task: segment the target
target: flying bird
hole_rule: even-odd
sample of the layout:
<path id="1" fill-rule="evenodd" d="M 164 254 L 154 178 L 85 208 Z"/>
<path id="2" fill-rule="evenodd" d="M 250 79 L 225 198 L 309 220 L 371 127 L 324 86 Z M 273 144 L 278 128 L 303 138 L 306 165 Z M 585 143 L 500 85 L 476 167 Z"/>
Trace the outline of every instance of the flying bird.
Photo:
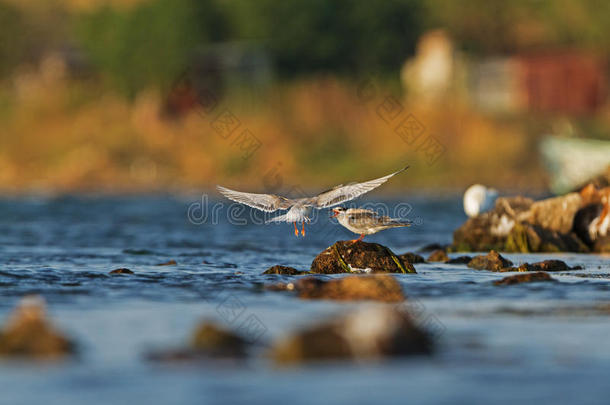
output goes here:
<path id="1" fill-rule="evenodd" d="M 410 166 L 406 166 L 400 170 L 380 178 L 360 183 L 352 183 L 345 185 L 339 185 L 329 190 L 312 197 L 292 199 L 272 194 L 262 194 L 242 192 L 229 189 L 221 186 L 217 186 L 218 191 L 227 198 L 231 200 L 265 212 L 274 212 L 278 210 L 288 210 L 287 213 L 272 218 L 266 222 L 285 222 L 294 224 L 294 233 L 298 238 L 299 232 L 297 226 L 297 221 L 302 223 L 301 235 L 305 237 L 305 223 L 310 221 L 309 216 L 312 208 L 319 209 L 329 208 L 354 199 L 378 187 L 397 174 L 406 170 Z"/>
<path id="2" fill-rule="evenodd" d="M 350 231 L 361 235 L 358 239 L 351 240 L 354 243 L 363 239 L 366 235 L 370 235 L 386 229 L 401 227 L 407 227 L 412 225 L 412 221 L 395 219 L 385 216 L 380 216 L 374 211 L 366 209 L 356 208 L 347 209 L 343 207 L 337 207 L 332 209 L 333 215 L 330 217 L 336 217 L 339 223 Z"/>

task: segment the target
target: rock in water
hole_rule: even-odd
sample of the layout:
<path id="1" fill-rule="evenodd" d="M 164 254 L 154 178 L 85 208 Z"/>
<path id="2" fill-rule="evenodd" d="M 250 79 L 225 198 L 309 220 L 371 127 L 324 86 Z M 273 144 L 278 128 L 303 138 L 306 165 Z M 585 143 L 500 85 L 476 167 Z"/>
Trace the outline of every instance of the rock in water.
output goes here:
<path id="1" fill-rule="evenodd" d="M 446 260 L 446 264 L 468 264 L 472 259 L 472 257 L 468 256 L 460 256 L 448 260 L 447 262 Z"/>
<path id="2" fill-rule="evenodd" d="M 294 268 L 286 266 L 280 265 L 276 265 L 271 267 L 262 273 L 264 275 L 270 274 L 285 275 L 297 275 L 308 274 L 309 272 L 304 271 L 300 271 Z"/>
<path id="3" fill-rule="evenodd" d="M 494 210 L 469 219 L 459 228 L 454 233 L 453 251 L 471 251 L 495 249 L 510 252 L 554 252 L 563 251 L 588 252 L 588 247 L 572 232 L 573 226 L 573 220 L 580 207 L 582 199 L 578 193 L 571 193 L 566 195 L 534 202 L 529 199 L 521 197 L 503 198 L 498 198 Z"/>
<path id="4" fill-rule="evenodd" d="M 556 281 L 548 273 L 540 271 L 541 272 L 534 272 L 526 274 L 522 274 L 509 276 L 502 279 L 494 282 L 494 285 L 510 285 L 514 284 L 530 282 L 549 281 Z"/>
<path id="5" fill-rule="evenodd" d="M 506 259 L 496 252 L 497 251 L 492 250 L 486 255 L 480 255 L 475 257 L 468 263 L 468 267 L 480 270 L 500 271 L 503 269 L 511 267 L 513 264 L 511 261 Z"/>
<path id="6" fill-rule="evenodd" d="M 337 319 L 326 322 L 301 331 L 278 342 L 272 347 L 272 357 L 276 363 L 284 365 L 297 364 L 319 361 L 340 360 L 373 361 L 381 358 L 425 354 L 430 354 L 432 350 L 432 341 L 429 335 L 418 328 L 408 314 L 388 307 L 365 307 Z"/>
<path id="7" fill-rule="evenodd" d="M 507 234 L 511 231 L 515 223 L 522 221 L 527 217 L 529 209 L 534 202 L 530 198 L 516 197 L 508 198 L 502 197 L 497 199 L 493 210 L 468 219 L 463 225 L 454 232 L 452 251 L 484 251 L 492 249 L 503 249 Z"/>
<path id="8" fill-rule="evenodd" d="M 440 249 L 433 251 L 429 256 L 427 260 L 429 261 L 427 262 L 446 262 L 450 259 L 449 258 L 445 251 Z"/>
<path id="9" fill-rule="evenodd" d="M 135 273 L 131 270 L 126 268 L 119 268 L 109 272 L 109 274 L 113 275 L 118 274 L 127 274 L 132 275 Z"/>
<path id="10" fill-rule="evenodd" d="M 298 280 L 294 285 L 294 289 L 298 292 L 299 297 L 305 299 L 360 300 L 373 300 L 387 302 L 399 302 L 405 299 L 400 285 L 395 278 L 390 275 L 377 274 L 377 275 L 347 276 L 339 279 L 327 280 L 322 280 L 315 277 L 309 277 Z"/>
<path id="11" fill-rule="evenodd" d="M 191 341 L 191 345 L 194 350 L 202 351 L 209 355 L 225 357 L 245 357 L 246 351 L 246 342 L 243 338 L 216 325 L 210 322 L 203 322 L 196 328 Z"/>
<path id="12" fill-rule="evenodd" d="M 584 253 L 589 252 L 588 247 L 573 233 L 562 234 L 562 233 L 526 223 L 517 223 L 513 228 L 506 238 L 504 250 L 510 252 L 518 252 L 522 253 L 535 252 L 558 252 L 567 251 Z"/>
<path id="13" fill-rule="evenodd" d="M 311 273 L 330 274 L 359 272 L 376 273 L 416 273 L 415 269 L 412 264 L 405 262 L 399 258 L 388 248 L 379 244 L 359 241 L 354 243 L 350 241 L 339 241 L 329 247 L 318 255 L 313 261 L 311 267 Z"/>
<path id="14" fill-rule="evenodd" d="M 0 356 L 11 356 L 41 358 L 56 358 L 74 354 L 76 345 L 52 326 L 46 317 L 45 303 L 42 298 L 35 296 L 23 297 L 0 334 Z"/>
<path id="15" fill-rule="evenodd" d="M 577 193 L 570 193 L 565 195 L 538 201 L 532 204 L 529 211 L 528 223 L 539 226 L 545 229 L 565 234 L 571 231 L 575 214 L 579 210 L 581 202 L 581 196 Z"/>
<path id="16" fill-rule="evenodd" d="M 177 265 L 177 263 L 174 259 L 168 261 L 156 264 L 158 266 L 168 266 Z"/>
<path id="17" fill-rule="evenodd" d="M 566 263 L 560 260 L 544 260 L 546 261 L 537 262 L 532 264 L 524 263 L 518 267 L 518 271 L 523 272 L 533 272 L 556 271 L 560 271 L 575 270 L 580 268 L 573 268 L 569 267 Z"/>
<path id="18" fill-rule="evenodd" d="M 233 333 L 218 326 L 214 322 L 204 321 L 196 327 L 190 342 L 189 346 L 181 348 L 153 351 L 147 355 L 148 360 L 159 362 L 167 362 L 171 363 L 182 362 L 221 361 L 230 362 L 243 360 L 247 355 L 247 346 L 248 342 L 243 338 Z"/>
<path id="19" fill-rule="evenodd" d="M 407 253 L 397 256 L 404 261 L 402 262 L 407 262 L 413 264 L 421 263 L 425 263 L 425 259 L 420 255 L 411 252 L 407 252 Z"/>
<path id="20" fill-rule="evenodd" d="M 594 246 L 594 250 L 595 252 L 604 253 L 610 253 L 610 235 L 600 238 L 598 238 L 595 242 Z"/>

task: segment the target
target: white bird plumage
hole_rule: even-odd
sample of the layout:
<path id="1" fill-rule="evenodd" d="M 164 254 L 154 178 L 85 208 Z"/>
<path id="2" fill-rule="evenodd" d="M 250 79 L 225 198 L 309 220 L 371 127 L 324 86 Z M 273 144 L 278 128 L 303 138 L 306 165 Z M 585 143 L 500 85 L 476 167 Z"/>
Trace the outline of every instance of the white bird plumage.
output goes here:
<path id="1" fill-rule="evenodd" d="M 465 213 L 470 217 L 474 217 L 493 208 L 493 207 L 498 196 L 498 191 L 492 188 L 488 188 L 479 184 L 474 184 L 467 189 L 463 197 L 463 204 Z"/>
<path id="2" fill-rule="evenodd" d="M 400 170 L 385 176 L 365 182 L 357 183 L 352 183 L 345 185 L 339 185 L 327 191 L 321 193 L 316 196 L 295 199 L 291 199 L 273 194 L 263 194 L 242 192 L 225 188 L 227 187 L 217 186 L 218 191 L 230 200 L 267 212 L 273 212 L 279 210 L 289 210 L 286 214 L 280 215 L 270 219 L 266 222 L 293 222 L 295 225 L 295 234 L 298 235 L 296 224 L 298 222 L 303 222 L 303 228 L 300 234 L 304 235 L 304 223 L 310 221 L 309 215 L 312 208 L 318 209 L 329 208 L 354 199 L 378 187 L 383 184 L 392 177 L 406 170 L 410 166 L 406 166 Z"/>
<path id="3" fill-rule="evenodd" d="M 359 241 L 363 239 L 365 235 L 370 235 L 386 229 L 411 226 L 412 222 L 408 220 L 402 220 L 379 215 L 374 211 L 368 209 L 358 208 L 351 208 L 347 209 L 343 207 L 332 208 L 333 213 L 332 217 L 336 217 L 339 223 L 352 232 L 361 235 L 358 239 L 353 240 L 353 242 Z"/>

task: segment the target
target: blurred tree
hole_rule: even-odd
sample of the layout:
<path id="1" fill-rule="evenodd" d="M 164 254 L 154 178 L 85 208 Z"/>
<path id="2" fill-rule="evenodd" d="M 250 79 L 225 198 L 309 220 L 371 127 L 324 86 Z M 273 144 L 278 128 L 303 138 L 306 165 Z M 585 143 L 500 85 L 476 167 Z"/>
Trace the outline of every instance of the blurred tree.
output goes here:
<path id="1" fill-rule="evenodd" d="M 11 72 L 24 58 L 27 50 L 29 48 L 27 35 L 22 35 L 28 32 L 27 26 L 24 17 L 20 11 L 11 5 L 0 2 L 0 25 L 1 29 L 0 36 L 0 76 L 3 76 Z"/>
<path id="2" fill-rule="evenodd" d="M 381 2 L 372 2 L 365 0 L 284 0 L 280 2 L 273 0 L 260 0 L 256 2 L 245 0 L 233 0 L 224 4 L 233 27 L 234 35 L 244 39 L 257 39 L 266 45 L 274 58 L 280 73 L 287 75 L 325 71 L 353 74 L 369 71 L 396 71 L 407 56 L 413 52 L 416 39 L 421 34 L 424 20 L 421 0 L 388 0 Z"/>
<path id="3" fill-rule="evenodd" d="M 219 25 L 215 16 L 204 12 L 214 9 L 212 1 L 180 0 L 153 0 L 138 5 L 128 11 L 122 11 L 106 6 L 86 15 L 79 17 L 76 22 L 77 35 L 94 64 L 104 72 L 116 86 L 130 96 L 134 96 L 137 91 L 148 86 L 157 86 L 166 90 L 186 66 L 195 46 L 205 40 L 206 31 L 202 27 L 205 22 L 211 22 L 210 26 L 214 27 Z"/>
<path id="4" fill-rule="evenodd" d="M 462 49 L 475 53 L 506 53 L 541 48 L 571 46 L 578 47 L 588 47 L 603 52 L 610 52 L 610 2 L 596 0 L 557 0 L 553 1 L 525 0 L 500 1 L 474 0 L 456 2 L 452 0 L 430 0 L 426 3 L 431 25 L 444 27 L 454 38 Z"/>

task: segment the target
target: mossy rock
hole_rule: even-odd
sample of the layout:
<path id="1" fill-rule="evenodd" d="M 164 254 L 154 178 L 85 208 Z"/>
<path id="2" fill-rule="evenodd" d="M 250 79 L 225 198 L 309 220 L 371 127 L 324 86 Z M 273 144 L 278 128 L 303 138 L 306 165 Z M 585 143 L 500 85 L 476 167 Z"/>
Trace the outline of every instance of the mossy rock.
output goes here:
<path id="1" fill-rule="evenodd" d="M 360 241 L 356 242 L 348 241 L 339 241 L 334 244 L 323 251 L 314 259 L 311 265 L 311 273 L 327 274 L 350 273 L 360 272 L 373 273 L 417 273 L 412 264 L 404 261 L 399 258 L 388 248 L 379 244 Z"/>

